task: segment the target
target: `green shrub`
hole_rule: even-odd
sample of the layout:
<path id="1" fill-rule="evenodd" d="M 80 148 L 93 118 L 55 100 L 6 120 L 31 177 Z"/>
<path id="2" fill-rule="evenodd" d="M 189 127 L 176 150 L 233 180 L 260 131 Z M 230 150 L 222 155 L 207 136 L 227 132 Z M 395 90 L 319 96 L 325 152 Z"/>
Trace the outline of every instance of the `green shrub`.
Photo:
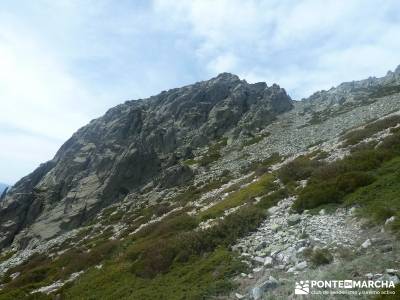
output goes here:
<path id="1" fill-rule="evenodd" d="M 281 200 L 289 196 L 287 189 L 280 189 L 276 191 L 275 191 L 268 195 L 263 196 L 257 204 L 256 206 L 265 209 L 267 209 L 275 205 Z"/>
<path id="2" fill-rule="evenodd" d="M 232 289 L 234 285 L 231 280 L 232 277 L 241 272 L 245 271 L 245 267 L 236 256 L 225 248 L 219 247 L 212 252 L 199 256 L 193 256 L 185 263 L 174 262 L 167 273 L 159 274 L 152 279 L 137 277 L 130 272 L 125 263 L 105 265 L 102 270 L 90 270 L 84 274 L 72 285 L 61 292 L 61 299 L 150 299 L 167 299 L 171 300 L 188 299 L 198 300 L 205 299 L 211 299 Z"/>
<path id="3" fill-rule="evenodd" d="M 175 244 L 178 242 L 174 239 L 158 239 L 153 243 L 142 252 L 140 256 L 137 257 L 141 259 L 138 259 L 133 265 L 133 269 L 136 275 L 145 278 L 153 278 L 158 274 L 167 272 L 170 268 L 174 260 L 177 255 L 179 245 Z"/>
<path id="4" fill-rule="evenodd" d="M 336 188 L 334 183 L 330 182 L 321 183 L 312 185 L 307 185 L 300 193 L 296 200 L 293 204 L 292 208 L 298 212 L 302 212 L 303 210 L 310 209 L 326 204 L 331 203 L 338 203 L 340 199 L 340 193 Z"/>
<path id="5" fill-rule="evenodd" d="M 387 218 L 395 214 L 399 206 L 396 202 L 398 198 L 398 194 L 400 173 L 400 135 L 396 133 L 385 138 L 376 148 L 366 147 L 361 147 L 343 159 L 327 164 L 319 166 L 312 171 L 307 186 L 300 191 L 293 207 L 296 211 L 300 212 L 306 209 L 312 209 L 322 205 L 334 203 L 346 203 L 346 205 L 352 205 L 357 204 L 362 205 L 361 213 L 369 216 L 373 220 L 378 223 L 382 222 Z"/>
<path id="6" fill-rule="evenodd" d="M 326 249 L 315 249 L 311 254 L 309 259 L 310 259 L 311 264 L 315 267 L 322 265 L 330 264 L 333 260 L 333 257 L 331 253 Z"/>
<path id="7" fill-rule="evenodd" d="M 344 140 L 343 145 L 346 146 L 354 145 L 371 136 L 377 133 L 390 127 L 393 127 L 400 123 L 400 115 L 396 115 L 392 116 L 374 122 L 367 125 L 361 129 L 351 131 L 345 134 L 342 138 Z"/>
<path id="8" fill-rule="evenodd" d="M 173 213 L 164 218 L 162 222 L 156 222 L 145 227 L 134 235 L 136 239 L 143 237 L 149 238 L 162 237 L 175 234 L 182 231 L 189 231 L 197 227 L 198 222 L 195 218 L 190 216 L 183 211 L 177 211 Z"/>
<path id="9" fill-rule="evenodd" d="M 305 156 L 300 156 L 281 167 L 278 172 L 278 176 L 283 183 L 287 184 L 294 181 L 302 180 L 306 179 L 311 176 L 311 175 L 315 169 L 324 163 L 314 160 L 312 160 Z"/>
<path id="10" fill-rule="evenodd" d="M 348 195 L 345 199 L 345 203 L 348 205 L 352 205 L 356 204 L 360 206 L 359 213 L 364 216 L 370 218 L 375 223 L 380 224 L 384 223 L 387 218 L 398 215 L 400 210 L 400 197 L 399 193 L 400 187 L 400 157 L 397 157 L 385 163 L 375 172 L 376 180 L 370 185 L 363 187 Z M 398 231 L 397 227 L 393 227 L 393 230 Z"/>
<path id="11" fill-rule="evenodd" d="M 341 193 L 346 194 L 352 193 L 354 191 L 358 188 L 361 187 L 366 186 L 370 184 L 374 181 L 374 177 L 371 175 L 367 173 L 363 172 L 349 172 L 339 176 L 338 177 L 336 181 L 336 187 Z"/>
<path id="12" fill-rule="evenodd" d="M 138 240 L 128 251 L 127 257 L 134 262 L 132 266 L 132 270 L 134 274 L 143 278 L 153 278 L 158 274 L 169 272 L 174 262 L 184 263 L 194 256 L 200 256 L 213 251 L 220 246 L 228 246 L 242 236 L 252 230 L 256 229 L 258 225 L 262 222 L 264 216 L 263 212 L 254 207 L 246 207 L 228 216 L 218 224 L 206 230 L 195 231 L 195 230 L 183 232 L 176 231 L 164 238 Z"/>
<path id="13" fill-rule="evenodd" d="M 355 191 L 357 188 L 371 184 L 374 180 L 374 177 L 367 173 L 361 172 L 347 172 L 349 173 L 339 174 L 329 179 L 310 182 L 300 193 L 293 206 L 296 211 L 300 212 L 306 209 L 311 209 L 325 204 L 336 203 L 341 203 L 346 195 Z"/>

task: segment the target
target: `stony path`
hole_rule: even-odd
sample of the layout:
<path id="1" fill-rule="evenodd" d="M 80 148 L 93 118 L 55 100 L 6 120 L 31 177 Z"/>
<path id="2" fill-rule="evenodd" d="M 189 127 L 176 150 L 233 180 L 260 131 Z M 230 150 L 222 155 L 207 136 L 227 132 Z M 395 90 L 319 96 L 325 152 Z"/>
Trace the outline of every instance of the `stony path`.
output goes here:
<path id="1" fill-rule="evenodd" d="M 240 251 L 242 256 L 246 258 L 249 262 L 263 262 L 267 266 L 287 270 L 291 270 L 296 264 L 301 263 L 301 254 L 305 247 L 317 247 L 331 249 L 336 249 L 339 247 L 356 247 L 360 245 L 360 225 L 351 217 L 351 212 L 344 209 L 338 209 L 332 214 L 326 214 L 323 209 L 318 215 L 313 215 L 306 212 L 301 215 L 290 213 L 290 207 L 294 199 L 288 198 L 279 202 L 278 205 L 269 209 L 270 215 L 262 224 L 257 231 L 239 241 L 233 248 Z"/>
<path id="2" fill-rule="evenodd" d="M 300 215 L 291 212 L 291 205 L 295 199 L 291 197 L 281 200 L 277 205 L 269 209 L 269 215 L 257 230 L 251 234 L 239 240 L 233 248 L 241 253 L 242 260 L 250 266 L 252 271 L 247 274 L 242 274 L 239 280 L 242 284 L 241 292 L 246 295 L 246 299 L 261 299 L 261 291 L 278 285 L 278 281 L 269 274 L 276 272 L 290 276 L 294 276 L 308 270 L 310 266 L 304 254 L 305 249 L 326 249 L 332 254 L 337 253 L 338 248 L 354 250 L 358 249 L 365 240 L 365 235 L 361 234 L 360 224 L 352 214 L 353 210 L 339 209 L 329 215 L 323 209 L 317 214 L 311 214 L 306 211 Z M 241 294 L 239 292 L 236 298 L 240 298 Z"/>

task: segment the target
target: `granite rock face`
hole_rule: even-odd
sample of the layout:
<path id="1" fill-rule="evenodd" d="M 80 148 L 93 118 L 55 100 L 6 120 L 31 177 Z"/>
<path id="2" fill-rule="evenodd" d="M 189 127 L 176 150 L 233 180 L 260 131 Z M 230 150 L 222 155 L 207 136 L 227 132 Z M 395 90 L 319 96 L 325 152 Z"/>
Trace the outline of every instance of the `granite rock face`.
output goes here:
<path id="1" fill-rule="evenodd" d="M 59 150 L 52 160 L 41 165 L 31 174 L 21 179 L 7 194 L 0 204 L 0 248 L 15 243 L 21 248 L 30 247 L 32 240 L 39 241 L 49 239 L 74 228 L 93 218 L 100 209 L 123 199 L 129 194 L 140 190 L 145 186 L 164 188 L 183 185 L 192 180 L 194 171 L 181 163 L 185 159 L 192 159 L 194 149 L 206 146 L 224 137 L 235 137 L 259 130 L 269 124 L 280 114 L 291 109 L 293 105 L 285 90 L 274 84 L 270 88 L 264 83 L 249 84 L 235 75 L 224 73 L 213 79 L 180 88 L 162 92 L 158 95 L 142 100 L 128 101 L 111 109 L 102 117 L 92 121 L 73 135 Z"/>

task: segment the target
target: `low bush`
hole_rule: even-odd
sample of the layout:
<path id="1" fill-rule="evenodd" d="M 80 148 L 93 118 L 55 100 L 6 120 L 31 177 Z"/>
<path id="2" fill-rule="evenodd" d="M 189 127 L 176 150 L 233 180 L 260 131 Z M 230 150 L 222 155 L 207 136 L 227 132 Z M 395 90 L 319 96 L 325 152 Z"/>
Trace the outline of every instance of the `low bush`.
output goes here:
<path id="1" fill-rule="evenodd" d="M 333 260 L 333 257 L 329 250 L 325 249 L 317 249 L 313 250 L 309 258 L 312 265 L 312 266 L 316 267 L 322 265 L 330 264 Z"/>
<path id="2" fill-rule="evenodd" d="M 400 115 L 395 115 L 371 123 L 365 126 L 364 128 L 347 132 L 342 138 L 344 141 L 342 146 L 347 146 L 354 145 L 371 136 L 377 133 L 390 127 L 393 127 L 400 123 Z"/>
<path id="3" fill-rule="evenodd" d="M 263 209 L 267 209 L 275 205 L 281 200 L 289 196 L 289 193 L 287 189 L 282 189 L 284 188 L 280 189 L 271 193 L 271 194 L 263 196 L 260 200 L 256 205 L 256 206 L 261 208 Z"/>
<path id="4" fill-rule="evenodd" d="M 359 212 L 360 214 L 369 218 L 375 223 L 380 224 L 384 223 L 390 216 L 399 216 L 400 206 L 400 198 L 399 194 L 400 186 L 400 157 L 397 157 L 385 163 L 375 172 L 376 180 L 372 184 L 359 189 L 345 198 L 345 203 L 348 205 L 352 205 L 356 204 L 360 206 Z M 393 230 L 400 232 L 398 227 L 393 226 Z"/>
<path id="5" fill-rule="evenodd" d="M 281 167 L 278 172 L 278 176 L 283 183 L 287 184 L 291 182 L 297 181 L 306 179 L 311 176 L 311 175 L 315 169 L 323 164 L 323 163 L 316 160 L 312 160 L 305 156 L 300 156 Z"/>
<path id="6" fill-rule="evenodd" d="M 223 246 L 227 247 L 237 239 L 250 231 L 256 229 L 258 225 L 262 222 L 264 215 L 260 210 L 254 207 L 246 207 L 233 214 L 229 215 L 217 225 L 205 230 L 196 231 L 176 232 L 168 237 L 149 240 L 143 239 L 136 242 L 128 252 L 127 257 L 133 261 L 132 270 L 134 274 L 143 278 L 153 278 L 158 274 L 169 272 L 174 262 L 184 263 L 194 256 L 200 256 L 213 251 L 219 246 Z"/>
<path id="7" fill-rule="evenodd" d="M 156 222 L 145 227 L 141 230 L 135 234 L 135 239 L 144 238 L 148 238 L 165 237 L 170 235 L 174 235 L 178 232 L 190 231 L 198 226 L 198 222 L 195 218 L 190 216 L 183 211 L 176 211 L 165 217 L 162 222 Z"/>
<path id="8" fill-rule="evenodd" d="M 362 147 L 357 151 L 352 152 L 350 155 L 342 159 L 325 165 L 320 166 L 313 170 L 307 186 L 301 190 L 293 206 L 296 211 L 300 212 L 306 209 L 311 209 L 323 205 L 331 203 L 362 204 L 364 213 L 368 215 L 377 222 L 381 222 L 386 218 L 393 214 L 393 207 L 399 207 L 392 200 L 388 200 L 389 194 L 393 199 L 397 199 L 396 192 L 398 188 L 397 181 L 400 175 L 398 171 L 400 158 L 400 134 L 396 133 L 387 137 L 377 146 L 373 148 L 367 147 Z"/>

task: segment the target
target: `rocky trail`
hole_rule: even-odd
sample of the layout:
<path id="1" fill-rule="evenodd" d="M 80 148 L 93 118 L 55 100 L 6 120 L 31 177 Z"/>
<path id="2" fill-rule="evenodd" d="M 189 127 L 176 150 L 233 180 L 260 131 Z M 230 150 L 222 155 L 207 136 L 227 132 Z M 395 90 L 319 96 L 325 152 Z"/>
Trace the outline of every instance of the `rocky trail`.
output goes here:
<path id="1" fill-rule="evenodd" d="M 288 298 L 295 299 L 290 288 L 293 281 L 309 279 L 310 274 L 317 266 L 313 264 L 312 254 L 321 253 L 321 259 L 327 259 L 327 262 L 313 262 L 317 263 L 326 264 L 326 268 L 334 268 L 341 264 L 343 259 L 341 256 L 350 254 L 367 257 L 372 253 L 386 253 L 394 251 L 398 253 L 399 249 L 394 249 L 393 243 L 396 243 L 390 235 L 384 232 L 384 228 L 363 228 L 363 222 L 355 214 L 355 208 L 348 209 L 340 208 L 328 213 L 325 209 L 311 213 L 307 210 L 300 215 L 291 211 L 291 206 L 295 197 L 290 197 L 280 201 L 276 206 L 270 208 L 268 217 L 256 231 L 237 242 L 232 249 L 240 252 L 241 259 L 250 267 L 250 273 L 242 273 L 236 280 L 239 285 L 238 291 L 231 295 L 233 299 L 287 299 L 284 295 L 289 287 Z M 388 268 L 383 272 L 360 274 L 352 274 L 363 279 L 373 278 L 378 280 L 389 279 L 399 284 L 400 273 L 395 269 Z M 394 261 L 394 265 L 399 266 L 399 261 Z"/>

